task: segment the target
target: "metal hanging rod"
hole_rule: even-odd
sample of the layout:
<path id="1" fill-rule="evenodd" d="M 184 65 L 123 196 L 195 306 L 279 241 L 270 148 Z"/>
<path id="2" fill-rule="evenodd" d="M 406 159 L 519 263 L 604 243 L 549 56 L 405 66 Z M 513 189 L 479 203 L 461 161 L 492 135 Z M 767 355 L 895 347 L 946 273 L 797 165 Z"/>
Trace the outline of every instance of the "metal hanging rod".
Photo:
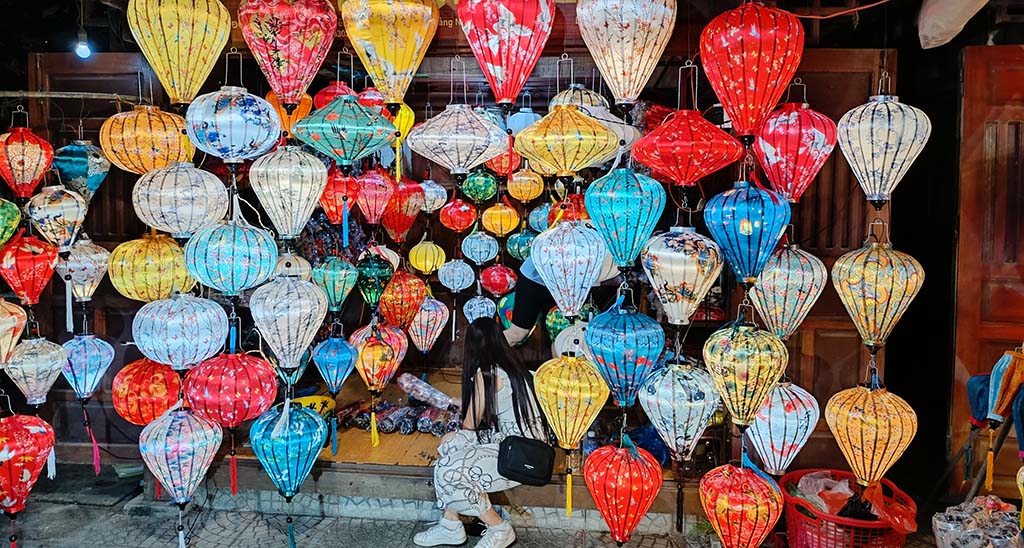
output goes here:
<path id="1" fill-rule="evenodd" d="M 38 91 L 0 91 L 0 98 L 50 99 L 79 99 L 102 100 L 119 101 L 135 103 L 139 103 L 144 102 L 142 98 L 135 96 L 106 93 L 80 92 L 60 92 Z"/>

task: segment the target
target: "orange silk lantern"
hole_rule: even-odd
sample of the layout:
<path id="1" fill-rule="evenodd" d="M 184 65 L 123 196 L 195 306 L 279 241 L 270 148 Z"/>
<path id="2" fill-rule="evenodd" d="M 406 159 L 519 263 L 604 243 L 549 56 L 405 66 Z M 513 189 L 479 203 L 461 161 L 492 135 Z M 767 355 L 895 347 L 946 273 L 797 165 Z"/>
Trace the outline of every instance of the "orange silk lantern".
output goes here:
<path id="1" fill-rule="evenodd" d="M 623 447 L 608 445 L 595 450 L 586 460 L 584 466 L 585 481 L 596 506 L 610 529 L 612 539 L 620 546 L 627 541 L 660 492 L 663 481 L 662 468 L 656 458 L 645 450 L 635 446 L 625 434 L 622 439 Z"/>
<path id="2" fill-rule="evenodd" d="M 405 355 L 408 348 L 408 340 L 404 331 L 393 326 L 378 324 L 374 319 L 371 324 L 355 331 L 350 337 L 349 341 L 356 349 L 358 353 L 356 368 L 371 393 L 371 443 L 375 448 L 379 443 L 376 416 L 376 399 L 393 377 Z"/>
<path id="3" fill-rule="evenodd" d="M 481 217 L 481 223 L 485 230 L 497 237 L 501 238 L 506 236 L 518 227 L 520 219 L 517 210 L 507 203 L 499 201 L 485 210 Z"/>
<path id="4" fill-rule="evenodd" d="M 145 357 L 123 367 L 115 376 L 112 383 L 112 400 L 116 413 L 127 421 L 138 426 L 145 426 L 164 413 L 178 401 L 181 388 L 180 376 L 168 365 L 157 363 Z"/>
<path id="5" fill-rule="evenodd" d="M 699 486 L 701 504 L 711 524 L 725 548 L 758 548 L 772 530 L 782 514 L 783 498 L 778 486 L 774 482 L 750 468 L 741 468 L 727 464 L 711 470 L 702 477 Z"/>
<path id="6" fill-rule="evenodd" d="M 22 228 L 0 251 L 0 274 L 14 292 L 23 305 L 30 306 L 38 303 L 41 293 L 52 277 L 58 256 L 57 247 L 34 236 L 25 236 Z"/>
<path id="7" fill-rule="evenodd" d="M 392 240 L 399 244 L 404 242 L 418 215 L 422 211 L 425 201 L 424 192 L 420 184 L 403 177 L 397 184 L 395 191 L 390 198 L 385 208 L 381 219 L 381 223 Z"/>
<path id="8" fill-rule="evenodd" d="M 485 162 L 485 167 L 493 171 L 497 174 L 504 177 L 509 177 L 514 171 L 518 170 L 522 162 L 522 157 L 511 148 L 501 154 Z"/>
<path id="9" fill-rule="evenodd" d="M 100 130 L 100 142 L 104 155 L 115 165 L 125 171 L 141 175 L 151 170 L 182 162 L 190 162 L 195 152 L 195 148 L 190 139 L 185 135 L 186 121 L 179 115 L 162 111 L 156 106 L 138 105 L 131 111 L 119 113 L 105 120 Z"/>
<path id="10" fill-rule="evenodd" d="M 390 324 L 404 329 L 414 318 L 427 294 L 426 284 L 419 278 L 403 270 L 397 270 L 381 295 L 380 302 L 380 312 L 384 319 Z"/>
<path id="11" fill-rule="evenodd" d="M 313 105 L 313 100 L 309 95 L 304 93 L 299 100 L 290 113 L 285 107 L 281 105 L 275 93 L 271 91 L 267 94 L 266 99 L 271 105 L 277 113 L 281 121 L 281 128 L 283 132 L 290 134 L 293 124 L 299 120 L 307 116 L 312 111 Z"/>
<path id="12" fill-rule="evenodd" d="M 50 168 L 54 155 L 53 147 L 44 139 L 34 134 L 30 128 L 24 127 L 11 127 L 8 132 L 0 136 L 0 175 L 12 190 L 17 198 L 29 198 L 44 176 L 45 172 Z"/>

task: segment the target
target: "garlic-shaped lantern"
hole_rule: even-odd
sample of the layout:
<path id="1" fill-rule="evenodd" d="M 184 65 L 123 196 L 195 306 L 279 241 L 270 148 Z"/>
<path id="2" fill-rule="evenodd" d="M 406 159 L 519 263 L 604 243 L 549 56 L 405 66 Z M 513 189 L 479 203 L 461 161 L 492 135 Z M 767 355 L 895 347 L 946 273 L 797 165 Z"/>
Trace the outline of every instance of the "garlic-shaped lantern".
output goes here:
<path id="1" fill-rule="evenodd" d="M 497 313 L 497 306 L 494 301 L 481 295 L 477 295 L 466 301 L 463 306 L 463 312 L 469 323 L 481 318 L 493 318 Z"/>
<path id="2" fill-rule="evenodd" d="M 424 193 L 424 201 L 422 210 L 429 215 L 443 207 L 448 199 L 448 194 L 446 188 L 431 179 L 427 179 L 419 183 Z"/>
<path id="3" fill-rule="evenodd" d="M 109 172 L 111 164 L 104 155 L 101 149 L 88 140 L 75 140 L 70 144 L 57 150 L 54 155 L 52 166 L 58 173 L 65 186 L 81 195 L 88 203 L 97 191 Z"/>
<path id="4" fill-rule="evenodd" d="M 125 171 L 141 175 L 151 170 L 167 166 L 179 162 L 190 162 L 195 152 L 194 141 L 182 134 L 187 124 L 185 119 L 176 114 L 162 111 L 157 106 L 143 105 L 136 105 L 133 110 L 116 114 L 105 120 L 100 130 L 100 144 L 106 157 L 115 165 Z"/>
<path id="5" fill-rule="evenodd" d="M 566 317 L 576 316 L 582 308 L 591 287 L 598 281 L 607 251 L 604 241 L 596 230 L 580 222 L 570 221 L 557 224 L 554 228 L 544 231 L 534 239 L 531 252 L 533 263 L 559 308 Z"/>
<path id="6" fill-rule="evenodd" d="M 758 329 L 755 325 L 741 321 L 714 332 L 706 341 L 703 352 L 704 360 L 733 422 L 742 431 L 747 429 L 763 406 L 785 370 L 789 359 L 788 351 L 780 339 L 771 332 Z"/>
<path id="7" fill-rule="evenodd" d="M 494 237 L 484 232 L 474 232 L 462 240 L 461 245 L 461 250 L 465 257 L 477 265 L 480 266 L 496 257 L 500 250 L 500 245 Z"/>
<path id="8" fill-rule="evenodd" d="M 58 248 L 58 252 L 64 257 L 69 252 L 79 230 L 83 224 L 88 207 L 88 202 L 78 194 L 60 185 L 44 187 L 40 192 L 31 198 L 25 208 L 27 216 L 31 221 L 36 230 L 48 241 Z"/>
<path id="9" fill-rule="evenodd" d="M 616 151 L 619 144 L 618 136 L 605 125 L 587 115 L 574 105 L 556 105 L 542 119 L 523 130 L 516 137 L 514 147 L 516 151 L 535 165 L 546 165 L 554 169 L 554 175 L 564 178 L 573 176 L 575 172 L 590 165 Z"/>
<path id="10" fill-rule="evenodd" d="M 185 127 L 189 140 L 202 151 L 223 160 L 228 167 L 234 171 L 243 160 L 253 159 L 266 153 L 276 145 L 281 133 L 281 121 L 270 103 L 241 87 L 223 86 L 220 90 L 197 97 L 187 109 Z"/>
<path id="11" fill-rule="evenodd" d="M 768 400 L 757 414 L 754 422 L 746 432 L 747 438 L 759 456 L 768 474 L 782 476 L 786 470 L 806 443 L 817 426 L 820 414 L 819 405 L 813 396 L 807 391 L 784 378 L 772 391 Z"/>
<path id="12" fill-rule="evenodd" d="M 359 273 L 356 267 L 340 256 L 333 256 L 328 258 L 323 262 L 312 269 L 312 281 L 323 290 L 327 299 L 328 310 L 332 312 L 340 312 L 345 300 L 358 281 Z"/>
<path id="13" fill-rule="evenodd" d="M 603 238 L 617 265 L 621 268 L 631 267 L 660 219 L 665 205 L 666 193 L 658 181 L 627 168 L 618 168 L 591 183 L 587 189 L 585 197 L 586 208 L 596 228 Z"/>
<path id="14" fill-rule="evenodd" d="M 279 277 L 257 288 L 250 297 L 250 307 L 255 325 L 275 355 L 278 368 L 288 373 L 293 372 L 300 367 L 302 357 L 311 344 L 326 315 L 328 303 L 324 291 L 311 282 L 301 280 L 291 277 Z"/>
<path id="15" fill-rule="evenodd" d="M 481 223 L 485 230 L 499 238 L 503 238 L 513 231 L 519 224 L 519 215 L 515 208 L 508 204 L 503 202 L 498 202 L 483 211 L 481 218 Z"/>
<path id="16" fill-rule="evenodd" d="M 38 406 L 46 402 L 46 395 L 55 382 L 68 359 L 65 351 L 62 346 L 39 337 L 24 340 L 14 348 L 5 365 L 4 370 L 25 397 L 28 404 Z"/>
<path id="17" fill-rule="evenodd" d="M 359 328 L 350 335 L 349 342 L 356 347 L 360 354 L 357 364 L 357 370 L 367 386 L 371 394 L 378 395 L 384 390 L 394 375 L 405 356 L 408 349 L 408 340 L 406 334 L 399 328 L 389 325 L 371 322 L 371 324 Z"/>
<path id="18" fill-rule="evenodd" d="M 12 190 L 16 198 L 26 198 L 30 197 L 51 166 L 54 155 L 52 145 L 27 127 L 11 127 L 8 131 L 0 136 L 0 176 Z M 25 112 L 20 106 L 16 112 Z"/>
<path id="19" fill-rule="evenodd" d="M 356 202 L 366 221 L 371 225 L 379 223 L 387 205 L 397 188 L 397 184 L 385 171 L 378 169 L 371 169 L 366 171 L 358 178 L 360 189 Z"/>
<path id="20" fill-rule="evenodd" d="M 774 192 L 751 186 L 748 181 L 737 181 L 732 189 L 714 196 L 709 200 L 704 212 L 705 221 L 710 234 L 719 245 L 726 260 L 740 283 L 748 288 L 754 284 L 781 238 L 790 220 L 790 206 L 783 198 Z"/>
<path id="21" fill-rule="evenodd" d="M 184 253 L 180 246 L 170 237 L 160 234 L 146 234 L 141 238 L 119 244 L 110 255 L 108 264 L 109 276 L 113 285 L 117 291 L 127 298 L 147 302 L 168 298 L 175 291 L 188 292 L 195 284 L 195 280 L 190 276 L 186 266 Z"/>
<path id="22" fill-rule="evenodd" d="M 69 285 L 76 302 L 85 302 L 91 300 L 108 269 L 108 263 L 111 253 L 104 248 L 93 243 L 86 233 L 82 232 L 72 246 L 68 258 L 57 263 L 55 270 Z"/>
<path id="23" fill-rule="evenodd" d="M 783 512 L 783 495 L 778 485 L 760 470 L 747 466 L 738 467 L 731 464 L 716 467 L 704 474 L 699 483 L 700 505 L 724 548 L 754 548 L 760 546 L 775 527 Z"/>
<path id="24" fill-rule="evenodd" d="M 543 193 L 545 187 L 543 177 L 528 167 L 513 173 L 507 183 L 507 191 L 510 196 L 519 201 L 525 203 L 529 202 L 538 197 Z"/>
<path id="25" fill-rule="evenodd" d="M 444 111 L 412 129 L 406 140 L 412 150 L 450 171 L 457 181 L 461 181 L 470 170 L 499 155 L 508 148 L 508 138 L 505 132 L 497 125 L 473 110 L 468 104 L 449 104 Z"/>
<path id="26" fill-rule="evenodd" d="M 641 264 L 660 302 L 669 322 L 675 325 L 689 324 L 690 319 L 720 275 L 724 263 L 718 245 L 711 239 L 697 233 L 694 227 L 672 226 L 668 232 L 653 236 L 641 249 Z"/>
<path id="27" fill-rule="evenodd" d="M 415 347 L 423 354 L 427 354 L 431 349 L 440 336 L 450 317 L 449 311 L 445 304 L 435 298 L 428 296 L 423 301 L 418 310 L 406 328 L 408 334 Z"/>
<path id="28" fill-rule="evenodd" d="M 617 405 L 624 409 L 633 405 L 639 390 L 651 372 L 657 368 L 665 345 L 665 335 L 662 326 L 649 316 L 638 312 L 634 306 L 622 306 L 624 296 L 620 296 L 610 309 L 589 319 L 585 335 L 586 343 L 598 369 L 612 390 Z"/>
<path id="29" fill-rule="evenodd" d="M 411 248 L 408 255 L 409 263 L 412 266 L 418 271 L 428 276 L 437 271 L 444 263 L 446 259 L 446 255 L 443 248 L 433 242 L 426 239 L 427 234 L 424 234 L 424 239 Z"/>
<path id="30" fill-rule="evenodd" d="M 386 259 L 378 254 L 368 253 L 365 257 L 360 259 L 356 265 L 359 276 L 356 282 L 356 286 L 368 306 L 375 307 L 379 304 L 381 295 L 388 284 L 395 271 L 395 267 Z"/>
<path id="31" fill-rule="evenodd" d="M 282 239 L 292 239 L 297 238 L 308 221 L 327 183 L 327 169 L 319 159 L 295 146 L 282 146 L 275 151 L 259 158 L 250 167 L 248 177 L 251 185 Z"/>
<path id="32" fill-rule="evenodd" d="M 791 202 L 796 202 L 815 178 L 833 151 L 837 138 L 836 124 L 825 115 L 811 109 L 807 103 L 787 103 L 769 115 L 754 141 L 753 148 L 766 175 L 776 192 Z"/>
<path id="33" fill-rule="evenodd" d="M 694 449 L 719 407 L 720 399 L 712 377 L 704 370 L 683 359 L 677 359 L 654 371 L 641 386 L 637 396 L 642 407 L 661 438 L 672 453 L 675 461 L 690 460 Z"/>
<path id="34" fill-rule="evenodd" d="M 8 301 L 0 297 L 0 366 L 4 365 L 18 342 L 25 328 L 27 320 L 27 315 L 24 309 L 16 304 Z"/>
<path id="35" fill-rule="evenodd" d="M 475 279 L 475 274 L 471 266 L 461 259 L 453 259 L 441 265 L 438 271 L 438 278 L 441 284 L 450 290 L 457 293 L 470 287 L 473 283 Z"/>
<path id="36" fill-rule="evenodd" d="M 223 218 L 228 210 L 228 193 L 223 183 L 212 173 L 196 168 L 192 163 L 183 162 L 150 171 L 138 179 L 132 191 L 132 205 L 137 216 L 146 224 L 158 230 L 169 233 L 175 238 L 187 238 L 200 229 L 212 226 Z"/>
<path id="37" fill-rule="evenodd" d="M 221 292 L 224 296 L 235 297 L 245 290 L 255 287 L 268 279 L 273 274 L 278 252 L 278 247 L 272 235 L 266 230 L 251 226 L 240 214 L 236 197 L 232 220 L 218 223 L 214 226 L 199 229 L 189 240 L 185 247 L 185 263 L 189 273 L 202 284 Z"/>
<path id="38" fill-rule="evenodd" d="M 220 305 L 210 300 L 180 293 L 176 293 L 169 298 L 154 301 L 143 306 L 136 315 L 132 324 L 132 332 L 135 343 L 144 356 L 156 362 L 170 365 L 174 370 L 181 371 L 212 357 L 220 351 L 228 334 L 228 317 Z"/>
<path id="39" fill-rule="evenodd" d="M 749 294 L 752 303 L 768 329 L 785 341 L 793 334 L 805 318 L 822 293 L 827 282 L 827 271 L 822 261 L 813 255 L 800 249 L 797 244 L 784 244 L 774 251 L 768 260 L 757 282 L 752 287 Z"/>

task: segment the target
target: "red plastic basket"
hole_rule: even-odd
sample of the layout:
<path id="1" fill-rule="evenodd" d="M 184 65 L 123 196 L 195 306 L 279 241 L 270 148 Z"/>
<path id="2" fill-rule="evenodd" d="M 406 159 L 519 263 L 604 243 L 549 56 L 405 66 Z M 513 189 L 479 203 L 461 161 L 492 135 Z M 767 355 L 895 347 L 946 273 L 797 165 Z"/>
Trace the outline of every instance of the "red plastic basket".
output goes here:
<path id="1" fill-rule="evenodd" d="M 906 535 L 894 530 L 884 521 L 868 521 L 840 517 L 822 512 L 805 501 L 788 494 L 788 486 L 795 486 L 804 475 L 817 472 L 828 472 L 834 480 L 847 479 L 854 492 L 860 492 L 863 488 L 856 484 L 855 474 L 845 471 L 825 469 L 806 469 L 791 472 L 782 477 L 779 483 L 783 491 L 789 548 L 900 548 L 905 545 Z M 883 492 L 887 499 L 892 499 L 905 505 L 916 514 L 917 508 L 912 499 L 888 480 L 882 479 Z"/>

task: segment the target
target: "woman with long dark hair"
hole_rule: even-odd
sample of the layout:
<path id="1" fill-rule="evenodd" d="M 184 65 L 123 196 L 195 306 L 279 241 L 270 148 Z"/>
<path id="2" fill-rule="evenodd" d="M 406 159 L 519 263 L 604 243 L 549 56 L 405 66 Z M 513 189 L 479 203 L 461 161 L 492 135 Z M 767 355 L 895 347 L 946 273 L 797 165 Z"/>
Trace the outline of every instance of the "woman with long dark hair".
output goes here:
<path id="1" fill-rule="evenodd" d="M 482 548 L 506 548 L 516 540 L 514 529 L 491 506 L 488 495 L 520 485 L 501 476 L 497 468 L 499 444 L 507 436 L 522 436 L 546 441 L 547 426 L 543 414 L 539 410 L 533 390 L 532 373 L 521 364 L 508 344 L 498 323 L 492 318 L 480 318 L 471 323 L 465 335 L 462 381 L 462 400 L 463 418 L 462 429 L 445 437 L 438 449 L 439 457 L 434 469 L 434 484 L 440 508 L 444 509 L 444 515 L 437 524 L 414 536 L 414 543 L 420 546 L 457 545 L 466 542 L 466 533 L 458 515 L 479 517 L 487 528 L 477 547 Z"/>

